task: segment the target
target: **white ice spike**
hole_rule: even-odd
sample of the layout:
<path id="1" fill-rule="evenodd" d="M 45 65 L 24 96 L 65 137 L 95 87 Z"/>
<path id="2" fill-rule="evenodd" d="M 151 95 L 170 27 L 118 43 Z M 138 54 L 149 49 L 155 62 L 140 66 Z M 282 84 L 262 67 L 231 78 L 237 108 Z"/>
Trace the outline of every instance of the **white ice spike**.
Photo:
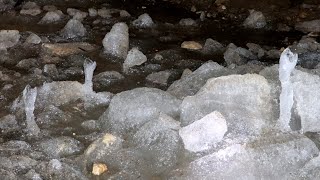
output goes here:
<path id="1" fill-rule="evenodd" d="M 40 129 L 36 123 L 35 120 L 34 114 L 35 104 L 37 93 L 37 88 L 31 88 L 30 85 L 27 85 L 24 90 L 23 93 L 23 99 L 25 107 L 26 118 L 26 122 L 27 126 L 28 135 L 33 136 L 38 136 L 40 132 Z"/>

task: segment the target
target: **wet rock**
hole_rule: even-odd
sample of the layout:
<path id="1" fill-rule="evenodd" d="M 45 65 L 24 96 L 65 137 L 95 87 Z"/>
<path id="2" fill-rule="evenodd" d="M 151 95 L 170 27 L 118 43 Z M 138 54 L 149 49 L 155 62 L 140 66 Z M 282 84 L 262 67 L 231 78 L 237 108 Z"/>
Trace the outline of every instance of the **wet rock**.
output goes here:
<path id="1" fill-rule="evenodd" d="M 313 38 L 306 37 L 302 37 L 302 38 L 298 43 L 294 44 L 291 47 L 290 45 L 290 49 L 294 49 L 298 54 L 310 52 L 317 51 L 319 48 L 320 50 L 320 44 Z M 300 59 L 300 56 L 299 57 Z"/>
<path id="2" fill-rule="evenodd" d="M 54 11 L 51 11 L 47 12 L 43 18 L 37 23 L 40 24 L 49 24 L 56 23 L 62 20 L 63 15 L 64 15 L 62 11 L 58 10 Z"/>
<path id="3" fill-rule="evenodd" d="M 153 85 L 167 86 L 169 82 L 169 78 L 173 76 L 174 75 L 174 71 L 169 70 L 165 70 L 165 71 L 156 72 L 148 75 L 146 78 L 146 80 L 150 83 L 155 84 Z"/>
<path id="4" fill-rule="evenodd" d="M 42 12 L 40 6 L 39 6 L 34 2 L 26 2 L 23 6 L 21 12 L 20 10 L 20 14 L 24 15 L 28 15 L 35 16 L 41 13 Z"/>
<path id="5" fill-rule="evenodd" d="M 77 67 L 71 67 L 67 69 L 63 72 L 67 79 L 70 79 L 75 78 L 81 76 L 85 75 L 84 74 L 83 68 Z"/>
<path id="6" fill-rule="evenodd" d="M 108 71 L 97 74 L 93 78 L 94 86 L 98 88 L 104 88 L 109 87 L 114 84 L 121 82 L 125 77 L 121 74 L 119 72 L 113 71 Z"/>
<path id="7" fill-rule="evenodd" d="M 229 132 L 237 134 L 257 134 L 261 133 L 262 129 L 271 124 L 271 113 L 272 115 L 271 107 L 270 86 L 265 78 L 259 75 L 253 74 L 248 74 L 244 75 L 232 75 L 209 79 L 205 85 L 198 91 L 196 95 L 187 97 L 183 101 L 181 107 L 181 120 L 182 126 L 186 126 L 210 113 L 214 111 L 219 111 L 225 118 L 227 122 Z"/>
<path id="8" fill-rule="evenodd" d="M 66 163 L 60 161 L 56 159 L 53 159 L 48 162 L 46 162 L 42 163 L 37 166 L 36 171 L 39 172 L 43 179 L 49 179 L 58 180 L 62 179 L 75 180 L 88 180 L 88 178 L 76 167 L 74 167 Z"/>
<path id="9" fill-rule="evenodd" d="M 80 21 L 75 19 L 72 19 L 68 21 L 68 22 L 63 29 L 62 29 L 60 34 L 64 37 L 69 39 L 70 38 L 82 37 L 86 35 L 87 32 L 86 29 Z"/>
<path id="10" fill-rule="evenodd" d="M 91 131 L 91 132 L 100 130 L 100 125 L 97 121 L 93 120 L 88 120 L 86 121 L 85 121 L 81 123 L 81 127 L 87 131 Z"/>
<path id="11" fill-rule="evenodd" d="M 267 50 L 266 54 L 268 58 L 273 59 L 279 59 L 280 58 L 281 52 L 279 50 L 273 49 L 268 51 Z"/>
<path id="12" fill-rule="evenodd" d="M 56 6 L 52 5 L 45 5 L 44 7 L 43 5 L 43 9 L 44 11 L 48 11 L 49 12 L 50 11 L 54 11 L 58 10 Z"/>
<path id="13" fill-rule="evenodd" d="M 81 11 L 77 9 L 69 8 L 67 9 L 67 13 L 71 16 L 73 17 L 71 18 L 81 21 L 87 17 L 88 15 L 88 13 L 86 12 Z"/>
<path id="14" fill-rule="evenodd" d="M 2 156 L 19 155 L 25 154 L 31 151 L 31 145 L 24 141 L 12 140 L 7 142 L 6 142 L 0 145 L 0 155 Z"/>
<path id="15" fill-rule="evenodd" d="M 194 122 L 187 126 L 186 126 L 179 130 L 179 134 L 184 144 L 185 149 L 186 149 L 193 152 L 198 152 L 210 149 L 210 147 L 221 141 L 223 138 L 228 129 L 226 122 L 226 120 L 220 112 L 214 111 L 201 119 Z"/>
<path id="16" fill-rule="evenodd" d="M 242 65 L 246 64 L 249 60 L 253 60 L 257 57 L 248 50 L 244 48 L 235 46 L 235 45 L 231 43 L 227 47 L 227 49 L 224 54 L 224 60 L 226 61 L 227 65 L 235 64 L 238 65 Z"/>
<path id="17" fill-rule="evenodd" d="M 150 28 L 154 26 L 154 23 L 151 17 L 146 13 L 143 14 L 138 17 L 138 19 L 134 20 L 132 23 L 134 27 L 139 28 Z"/>
<path id="18" fill-rule="evenodd" d="M 224 47 L 222 44 L 217 41 L 214 40 L 210 38 L 208 38 L 205 42 L 204 47 L 203 45 L 202 52 L 205 54 L 221 54 L 223 53 L 225 48 Z"/>
<path id="19" fill-rule="evenodd" d="M 24 179 L 29 180 L 42 180 L 42 179 L 41 175 L 37 173 L 34 169 L 32 169 L 28 171 L 23 177 Z"/>
<path id="20" fill-rule="evenodd" d="M 120 17 L 124 18 L 131 17 L 131 15 L 125 10 L 121 10 L 119 13 Z"/>
<path id="21" fill-rule="evenodd" d="M 28 70 L 32 68 L 39 67 L 40 63 L 39 63 L 38 59 L 32 58 L 28 59 L 24 59 L 19 62 L 16 66 L 17 68 L 21 69 Z"/>
<path id="22" fill-rule="evenodd" d="M 128 91 L 122 92 L 114 96 L 112 99 L 108 109 L 99 119 L 103 124 L 103 129 L 120 136 L 131 133 L 135 133 L 142 125 L 158 116 L 160 112 L 164 113 L 175 118 L 178 117 L 179 111 L 179 106 L 181 101 L 176 98 L 168 93 L 164 91 L 158 89 L 150 88 L 138 88 Z"/>
<path id="23" fill-rule="evenodd" d="M 295 25 L 295 29 L 299 31 L 306 32 L 304 33 L 313 32 L 320 32 L 320 19 L 315 19 L 317 20 L 308 21 L 300 22 Z"/>
<path id="24" fill-rule="evenodd" d="M 9 115 L 5 116 L 1 118 L 0 119 L 0 134 L 3 135 L 9 135 L 7 134 L 12 133 L 20 130 L 20 125 L 19 127 L 17 120 L 16 122 L 16 117 L 13 115 Z"/>
<path id="25" fill-rule="evenodd" d="M 111 18 L 112 17 L 111 13 L 112 12 L 104 7 L 102 9 L 98 9 L 98 12 L 97 13 L 100 17 L 105 18 Z"/>
<path id="26" fill-rule="evenodd" d="M 187 68 L 188 69 L 184 69 L 181 76 L 181 79 L 183 79 L 192 74 L 192 70 L 191 70 Z"/>
<path id="27" fill-rule="evenodd" d="M 243 26 L 247 28 L 260 29 L 266 26 L 266 24 L 267 24 L 264 16 L 262 12 L 253 10 L 250 10 L 250 14 L 243 23 Z"/>
<path id="28" fill-rule="evenodd" d="M 90 17 L 94 17 L 98 15 L 98 11 L 97 10 L 93 8 L 89 8 L 88 10 L 89 14 Z"/>
<path id="29" fill-rule="evenodd" d="M 144 158 L 148 160 L 146 161 L 148 170 L 151 174 L 158 175 L 172 169 L 177 164 L 178 160 L 178 154 L 181 149 L 179 136 L 177 131 L 180 127 L 179 122 L 166 115 L 161 112 L 158 118 L 150 121 L 145 124 L 133 135 L 132 140 L 132 146 L 136 147 L 141 153 L 144 153 Z"/>
<path id="30" fill-rule="evenodd" d="M 2 0 L 0 2 L 0 12 L 3 12 L 13 9 L 14 5 L 15 5 L 15 1 L 11 0 L 6 1 Z"/>
<path id="31" fill-rule="evenodd" d="M 46 140 L 42 140 L 41 142 L 37 142 L 36 145 L 34 145 L 39 151 L 43 152 L 48 156 L 52 158 L 60 158 L 78 154 L 79 153 L 83 150 L 83 145 L 78 141 L 70 137 L 64 136 L 60 136 L 62 137 L 53 138 Z"/>
<path id="32" fill-rule="evenodd" d="M 307 52 L 300 55 L 299 53 L 299 64 L 304 68 L 312 69 L 317 68 L 315 67 L 319 64 L 320 60 L 320 53 L 314 52 Z"/>
<path id="33" fill-rule="evenodd" d="M 116 23 L 112 28 L 109 33 L 106 34 L 103 40 L 104 52 L 105 53 L 109 54 L 125 59 L 127 56 L 128 51 L 129 47 L 129 39 L 128 26 L 124 23 Z"/>
<path id="34" fill-rule="evenodd" d="M 142 64 L 147 61 L 147 57 L 140 51 L 136 48 L 132 48 L 128 53 L 128 54 L 123 64 L 123 70 L 124 72 L 128 72 L 129 69 L 135 66 L 138 66 Z"/>
<path id="35" fill-rule="evenodd" d="M 19 42 L 20 36 L 19 31 L 15 30 L 1 30 L 0 33 L 0 49 L 6 49 L 14 46 Z"/>
<path id="36" fill-rule="evenodd" d="M 252 53 L 260 59 L 261 58 L 265 55 L 265 51 L 262 49 L 260 45 L 252 43 L 247 43 L 246 45 Z"/>
<path id="37" fill-rule="evenodd" d="M 2 164 L 7 168 L 11 170 L 11 171 L 16 173 L 19 174 L 27 172 L 38 164 L 38 162 L 37 161 L 26 156 L 20 155 L 13 155 L 8 158 L 9 161 L 7 161 L 6 165 Z"/>
<path id="38" fill-rule="evenodd" d="M 7 170 L 3 169 L 0 169 L 0 179 L 7 180 L 18 180 L 18 178 L 16 174 Z"/>
<path id="39" fill-rule="evenodd" d="M 197 22 L 194 20 L 190 18 L 185 18 L 187 19 L 182 19 L 179 21 L 179 25 L 184 26 L 198 26 Z"/>
<path id="40" fill-rule="evenodd" d="M 304 165 L 306 163 L 319 153 L 312 141 L 305 137 L 300 135 L 276 135 L 269 137 L 260 139 L 245 145 L 238 144 L 232 145 L 213 153 L 200 158 L 192 162 L 185 168 L 175 175 L 173 179 L 238 179 L 241 175 L 241 179 L 290 179 L 290 175 L 301 169 Z"/>
<path id="41" fill-rule="evenodd" d="M 59 57 L 69 56 L 74 54 L 78 54 L 86 52 L 90 52 L 96 49 L 97 48 L 93 45 L 85 42 L 76 42 L 74 43 L 58 43 L 52 44 L 46 43 L 42 45 L 43 51 L 48 54 L 54 56 L 61 56 Z"/>
<path id="42" fill-rule="evenodd" d="M 33 33 L 31 33 L 27 38 L 25 41 L 25 43 L 30 44 L 40 44 L 42 40 L 41 39 L 39 36 Z"/>
<path id="43" fill-rule="evenodd" d="M 209 78 L 221 76 L 226 75 L 228 74 L 227 69 L 215 62 L 209 61 L 201 66 L 191 74 L 181 79 L 176 81 L 169 87 L 167 91 L 171 94 L 181 99 L 182 99 L 187 96 L 191 96 L 197 93 L 200 89 L 206 82 Z"/>
<path id="44" fill-rule="evenodd" d="M 202 49 L 202 45 L 200 43 L 193 41 L 185 41 L 181 44 L 181 48 L 191 50 L 198 50 Z"/>
<path id="45" fill-rule="evenodd" d="M 71 122 L 71 115 L 62 111 L 62 110 L 57 107 L 53 105 L 48 105 L 43 111 L 36 116 L 37 117 L 36 119 L 37 125 L 38 123 L 41 128 L 48 128 L 56 126 L 60 124 Z"/>
<path id="46" fill-rule="evenodd" d="M 54 79 L 56 79 L 58 77 L 59 73 L 55 64 L 45 64 L 43 70 L 44 74 Z"/>

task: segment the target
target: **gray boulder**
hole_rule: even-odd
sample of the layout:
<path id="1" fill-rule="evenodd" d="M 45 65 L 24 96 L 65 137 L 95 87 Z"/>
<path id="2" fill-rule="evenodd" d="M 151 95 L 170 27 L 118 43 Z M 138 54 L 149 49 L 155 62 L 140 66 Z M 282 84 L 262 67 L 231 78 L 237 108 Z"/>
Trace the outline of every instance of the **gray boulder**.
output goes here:
<path id="1" fill-rule="evenodd" d="M 265 18 L 262 12 L 253 10 L 250 10 L 250 14 L 243 23 L 243 26 L 247 28 L 259 29 L 265 27 L 267 23 L 266 22 Z"/>
<path id="2" fill-rule="evenodd" d="M 63 37 L 68 38 L 72 38 L 81 37 L 85 36 L 87 32 L 83 24 L 78 20 L 74 19 L 70 19 L 65 26 L 61 31 L 60 33 Z"/>

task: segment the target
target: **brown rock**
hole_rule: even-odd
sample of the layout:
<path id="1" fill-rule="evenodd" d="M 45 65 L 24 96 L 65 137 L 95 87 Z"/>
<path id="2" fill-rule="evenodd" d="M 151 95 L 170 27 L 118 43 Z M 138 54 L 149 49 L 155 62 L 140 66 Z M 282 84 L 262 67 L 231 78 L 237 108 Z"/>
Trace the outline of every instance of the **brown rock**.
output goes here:
<path id="1" fill-rule="evenodd" d="M 185 41 L 181 44 L 181 48 L 186 49 L 193 50 L 197 50 L 202 49 L 202 45 L 200 43 L 193 41 Z"/>
<path id="2" fill-rule="evenodd" d="M 43 51 L 50 55 L 59 56 L 61 57 L 68 56 L 85 52 L 89 52 L 94 50 L 97 48 L 93 45 L 85 42 L 77 42 L 75 43 L 60 43 L 52 44 L 46 43 L 42 45 L 43 49 Z"/>
<path id="3" fill-rule="evenodd" d="M 94 163 L 93 165 L 92 174 L 99 176 L 100 175 L 108 170 L 107 165 L 102 163 Z"/>

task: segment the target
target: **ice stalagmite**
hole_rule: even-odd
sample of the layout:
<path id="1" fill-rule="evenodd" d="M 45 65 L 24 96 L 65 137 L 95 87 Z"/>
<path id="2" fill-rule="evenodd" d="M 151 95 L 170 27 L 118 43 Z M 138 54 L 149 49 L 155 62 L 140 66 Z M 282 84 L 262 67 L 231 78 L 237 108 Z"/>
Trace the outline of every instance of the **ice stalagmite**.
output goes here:
<path id="1" fill-rule="evenodd" d="M 282 91 L 281 89 L 280 100 L 280 110 L 279 125 L 281 130 L 284 131 L 289 131 L 290 129 L 289 122 L 290 124 L 291 115 L 291 111 L 293 104 L 293 87 L 291 82 L 290 79 L 291 74 L 297 64 L 298 56 L 297 54 L 291 52 L 289 48 L 286 48 L 282 53 L 280 57 L 279 68 L 279 79 L 281 83 Z"/>
<path id="2" fill-rule="evenodd" d="M 90 61 L 92 60 L 87 59 L 84 63 L 83 67 L 84 65 L 85 81 L 84 86 L 85 92 L 93 92 L 93 84 L 92 80 L 94 71 L 96 67 L 96 62 Z"/>
<path id="3" fill-rule="evenodd" d="M 25 107 L 26 118 L 26 122 L 27 126 L 28 135 L 32 136 L 36 136 L 39 135 L 40 131 L 40 129 L 36 123 L 35 120 L 34 114 L 36 95 L 37 97 L 37 89 L 36 87 L 32 89 L 31 88 L 28 84 L 24 89 L 23 94 L 23 99 Z"/>

